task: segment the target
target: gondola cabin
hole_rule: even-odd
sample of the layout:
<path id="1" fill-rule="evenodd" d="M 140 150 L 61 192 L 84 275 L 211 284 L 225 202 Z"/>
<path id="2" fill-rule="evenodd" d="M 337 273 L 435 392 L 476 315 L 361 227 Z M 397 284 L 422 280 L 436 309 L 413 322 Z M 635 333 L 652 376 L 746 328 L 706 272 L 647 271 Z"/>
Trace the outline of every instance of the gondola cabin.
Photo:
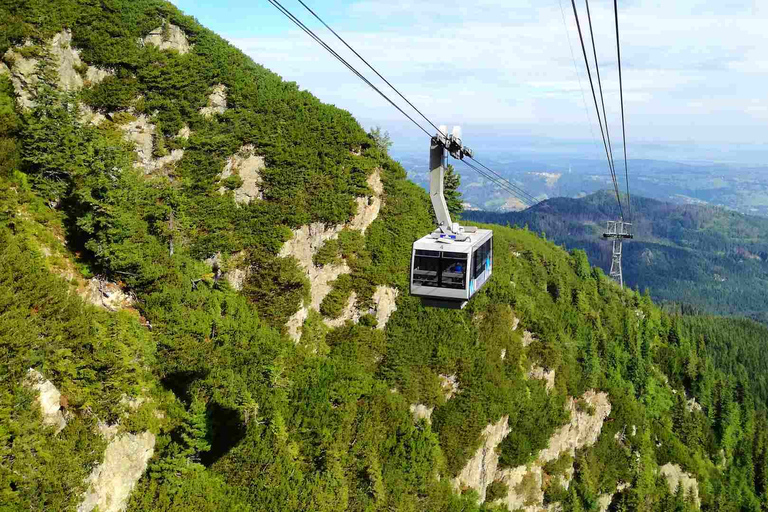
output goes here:
<path id="1" fill-rule="evenodd" d="M 491 276 L 493 264 L 493 234 L 491 230 L 469 228 L 465 228 L 466 239 L 462 241 L 457 240 L 450 235 L 435 232 L 420 239 L 413 244 L 410 293 L 421 298 L 425 306 L 461 309 L 479 291 Z"/>

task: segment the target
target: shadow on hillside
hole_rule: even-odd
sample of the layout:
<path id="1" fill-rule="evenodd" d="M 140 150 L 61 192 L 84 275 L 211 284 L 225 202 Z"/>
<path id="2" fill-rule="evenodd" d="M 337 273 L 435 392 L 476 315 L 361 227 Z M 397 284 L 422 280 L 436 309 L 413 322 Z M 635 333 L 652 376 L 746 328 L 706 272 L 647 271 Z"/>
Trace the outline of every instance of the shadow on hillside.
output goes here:
<path id="1" fill-rule="evenodd" d="M 209 451 L 200 455 L 200 463 L 208 467 L 223 457 L 245 437 L 246 431 L 245 423 L 240 411 L 236 409 L 225 407 L 217 403 L 209 402 L 206 408 L 206 427 L 207 433 L 206 438 L 211 447 Z M 189 391 L 189 385 L 204 376 L 197 372 L 176 372 L 167 375 L 161 379 L 162 386 L 173 392 L 177 398 L 187 404 L 192 400 Z M 171 435 L 176 441 L 181 441 L 181 430 L 177 428 Z"/>
<path id="2" fill-rule="evenodd" d="M 246 429 L 243 420 L 239 411 L 234 409 L 226 408 L 218 404 L 209 404 L 207 411 L 208 416 L 209 438 L 211 449 L 206 453 L 202 454 L 200 462 L 207 467 L 213 464 L 224 456 L 242 440 L 246 434 Z"/>

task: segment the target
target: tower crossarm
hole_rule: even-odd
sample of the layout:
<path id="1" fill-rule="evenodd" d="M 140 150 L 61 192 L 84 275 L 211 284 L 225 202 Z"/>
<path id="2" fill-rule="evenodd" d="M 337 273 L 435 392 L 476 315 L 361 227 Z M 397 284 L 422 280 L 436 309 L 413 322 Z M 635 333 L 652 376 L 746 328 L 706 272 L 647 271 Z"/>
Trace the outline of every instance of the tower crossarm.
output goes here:
<path id="1" fill-rule="evenodd" d="M 603 238 L 610 239 L 632 239 L 635 237 L 632 233 L 632 224 L 624 221 L 607 221 L 607 226 L 606 230 L 603 234 Z"/>

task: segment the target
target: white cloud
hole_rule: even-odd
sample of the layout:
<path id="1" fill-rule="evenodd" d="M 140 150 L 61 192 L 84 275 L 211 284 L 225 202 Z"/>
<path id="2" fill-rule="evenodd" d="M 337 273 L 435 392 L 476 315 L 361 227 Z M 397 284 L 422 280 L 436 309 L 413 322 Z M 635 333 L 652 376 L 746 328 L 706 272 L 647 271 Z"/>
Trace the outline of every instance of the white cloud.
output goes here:
<path id="1" fill-rule="evenodd" d="M 584 103 L 569 48 L 558 0 L 544 2 L 496 0 L 427 2 L 408 0 L 365 0 L 350 4 L 340 16 L 351 21 L 339 33 L 436 123 L 499 124 L 526 126 L 540 134 L 549 122 L 553 136 L 566 137 L 578 126 L 583 136 L 586 125 Z M 753 1 L 634 1 L 620 8 L 627 128 L 633 136 L 654 140 L 677 140 L 686 129 L 685 136 L 723 142 L 748 138 L 748 142 L 767 142 L 764 128 L 768 66 L 764 53 L 768 43 L 768 8 Z M 255 60 L 327 101 L 366 119 L 399 120 L 402 116 L 300 31 L 287 29 L 283 34 L 231 40 Z M 614 131 L 619 129 L 619 104 L 612 2 L 604 1 L 591 4 L 609 121 Z M 594 108 L 569 1 L 563 0 L 573 51 L 580 70 L 581 84 L 595 128 Z M 324 29 L 316 32 L 377 84 L 386 87 Z M 586 32 L 586 13 L 580 11 L 582 27 Z M 396 94 L 383 88 L 394 100 Z"/>

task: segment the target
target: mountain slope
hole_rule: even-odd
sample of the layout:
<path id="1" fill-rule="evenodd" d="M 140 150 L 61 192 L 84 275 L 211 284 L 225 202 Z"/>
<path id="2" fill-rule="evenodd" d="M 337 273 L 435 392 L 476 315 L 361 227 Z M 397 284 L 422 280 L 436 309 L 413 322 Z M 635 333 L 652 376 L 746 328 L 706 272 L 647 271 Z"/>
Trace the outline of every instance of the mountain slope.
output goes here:
<path id="1" fill-rule="evenodd" d="M 565 512 L 612 507 L 627 510 L 751 509 L 767 499 L 768 447 L 764 402 L 708 353 L 708 341 L 693 339 L 645 296 L 616 287 L 578 251 L 568 253 L 525 229 L 495 229 L 494 276 L 462 311 L 426 309 L 407 290 L 411 243 L 433 227 L 427 194 L 409 181 L 376 137 L 365 133 L 349 115 L 282 81 L 164 1 L 0 2 L 4 49 L 0 85 L 0 355 L 4 362 L 0 396 L 0 505 L 7 510 L 426 510 L 539 510 L 559 502 Z M 30 368 L 42 376 L 29 383 Z"/>
<path id="2" fill-rule="evenodd" d="M 634 196 L 632 206 L 635 239 L 624 244 L 623 267 L 625 281 L 630 287 L 649 288 L 655 300 L 682 303 L 718 314 L 743 315 L 763 319 L 768 306 L 768 222 L 759 217 L 748 216 L 714 207 L 698 205 L 676 205 Z M 481 212 L 465 212 L 465 217 L 486 222 L 524 226 L 568 247 L 584 249 L 592 262 L 608 271 L 611 260 L 611 244 L 601 239 L 606 220 L 619 218 L 615 198 L 606 191 L 579 199 L 558 198 L 545 201 L 526 211 L 500 214 Z"/>

